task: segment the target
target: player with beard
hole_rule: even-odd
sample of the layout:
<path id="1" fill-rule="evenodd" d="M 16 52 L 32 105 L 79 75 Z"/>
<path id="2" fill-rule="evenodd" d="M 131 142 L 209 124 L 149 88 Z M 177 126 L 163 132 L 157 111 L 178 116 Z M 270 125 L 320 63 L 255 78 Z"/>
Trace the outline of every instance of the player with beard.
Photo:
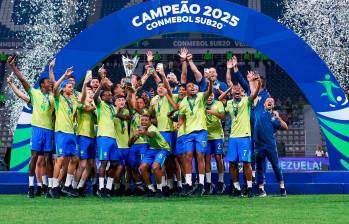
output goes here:
<path id="1" fill-rule="evenodd" d="M 280 190 L 280 196 L 287 196 L 283 177 L 281 169 L 279 165 L 279 161 L 278 157 L 276 140 L 275 136 L 275 132 L 280 129 L 283 130 L 287 130 L 288 128 L 287 124 L 283 121 L 278 112 L 273 110 L 274 108 L 274 99 L 269 97 L 265 102 L 263 111 L 259 114 L 259 118 L 255 124 L 255 134 L 257 173 L 257 182 L 259 189 L 259 196 L 263 197 L 267 196 L 264 187 L 265 181 L 266 159 L 267 158 L 271 164 L 277 180 L 279 182 Z"/>
<path id="2" fill-rule="evenodd" d="M 207 116 L 208 143 L 207 148 L 205 160 L 205 171 L 206 179 L 205 194 L 213 194 L 214 186 L 211 181 L 211 159 L 213 154 L 216 160 L 217 168 L 219 177 L 218 182 L 217 194 L 223 194 L 225 190 L 224 179 L 224 166 L 223 157 L 224 137 L 224 133 L 221 121 L 225 119 L 225 112 L 224 107 L 222 102 L 215 100 L 214 94 L 211 94 L 208 100 L 206 108 Z"/>
<path id="3" fill-rule="evenodd" d="M 81 101 L 83 105 L 77 109 L 77 145 L 79 153 L 79 159 L 80 159 L 78 168 L 75 174 L 74 180 L 72 184 L 73 190 L 77 189 L 80 196 L 84 196 L 85 188 L 85 184 L 90 174 L 91 166 L 95 159 L 96 153 L 96 131 L 95 124 L 97 123 L 96 119 L 95 110 L 96 108 L 93 101 L 93 93 L 92 88 L 88 87 L 88 84 L 91 82 L 92 76 L 89 72 L 84 81 L 82 89 Z"/>
<path id="4" fill-rule="evenodd" d="M 93 93 L 95 93 L 98 88 L 100 84 L 99 79 L 95 77 L 93 77 L 90 83 L 90 87 L 92 88 Z"/>
<path id="5" fill-rule="evenodd" d="M 147 141 L 149 145 L 149 149 L 145 153 L 144 157 L 141 162 L 139 169 L 145 182 L 148 187 L 148 196 L 154 196 L 154 193 L 158 198 L 163 196 L 162 188 L 163 188 L 162 182 L 162 178 L 164 174 L 164 167 L 168 154 L 169 156 L 170 147 L 167 143 L 165 139 L 160 132 L 155 126 L 151 124 L 150 116 L 146 115 L 142 115 L 141 120 L 141 128 L 137 130 L 135 135 L 130 139 L 131 146 L 141 135 Z M 156 195 L 154 187 L 151 182 L 149 168 L 151 167 L 154 174 L 155 174 L 157 186 Z"/>
<path id="6" fill-rule="evenodd" d="M 186 86 L 187 91 L 187 95 L 180 104 L 180 115 L 179 126 L 185 125 L 185 136 L 183 140 L 184 144 L 184 150 L 183 148 L 184 158 L 184 166 L 186 183 L 188 184 L 186 191 L 186 195 L 191 195 L 193 194 L 199 196 L 203 195 L 204 191 L 205 165 L 205 153 L 207 149 L 207 143 L 208 137 L 206 119 L 206 110 L 207 100 L 212 93 L 213 87 L 213 83 L 210 79 L 209 86 L 207 91 L 203 93 L 198 93 L 198 90 L 193 83 L 188 83 Z M 195 192 L 192 183 L 192 161 L 195 152 L 196 154 L 198 167 L 199 179 L 199 184 Z"/>
<path id="7" fill-rule="evenodd" d="M 34 197 L 34 179 L 35 171 L 37 160 L 39 155 L 44 155 L 46 169 L 46 173 L 48 177 L 49 187 L 52 188 L 52 175 L 53 171 L 52 154 L 53 148 L 52 144 L 54 133 L 53 115 L 54 109 L 54 99 L 51 93 L 51 84 L 48 78 L 43 78 L 39 80 L 39 89 L 36 89 L 30 86 L 28 82 L 20 71 L 15 64 L 16 57 L 9 57 L 7 62 L 14 73 L 23 86 L 24 90 L 29 94 L 30 100 L 33 107 L 32 120 L 31 156 L 31 158 L 29 165 L 29 186 L 28 197 Z M 38 187 L 37 191 L 41 191 L 40 185 Z"/>
<path id="8" fill-rule="evenodd" d="M 238 163 L 243 162 L 244 171 L 247 182 L 247 193 L 248 197 L 253 197 L 252 186 L 252 178 L 251 155 L 251 150 L 252 144 L 251 137 L 250 114 L 250 109 L 252 104 L 254 100 L 257 96 L 260 86 L 260 82 L 258 82 L 256 90 L 249 96 L 242 96 L 241 92 L 241 88 L 239 85 L 235 85 L 231 86 L 228 90 L 219 97 L 219 100 L 223 100 L 231 90 L 234 99 L 228 101 L 226 108 L 226 113 L 229 113 L 232 119 L 231 130 L 228 149 L 227 158 L 229 162 L 230 168 L 230 172 L 233 180 L 234 190 L 233 195 L 237 197 L 242 197 L 239 179 Z M 259 76 L 254 78 L 258 80 Z"/>

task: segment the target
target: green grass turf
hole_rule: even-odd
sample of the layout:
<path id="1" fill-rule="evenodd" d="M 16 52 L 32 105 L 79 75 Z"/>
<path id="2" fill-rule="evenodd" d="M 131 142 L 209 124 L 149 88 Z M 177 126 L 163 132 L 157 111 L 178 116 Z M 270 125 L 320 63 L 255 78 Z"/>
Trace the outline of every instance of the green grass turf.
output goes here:
<path id="1" fill-rule="evenodd" d="M 103 200 L 95 197 L 79 198 L 64 198 L 56 200 L 41 198 L 28 199 L 23 195 L 0 195 L 0 223 L 83 223 L 87 224 L 98 223 L 164 223 L 168 224 L 173 223 L 254 223 L 331 223 L 349 223 L 349 195 L 302 195 L 296 196 L 292 195 L 285 198 L 270 196 L 266 198 L 248 198 L 238 199 L 227 196 L 213 196 L 198 198 L 170 198 L 164 199 L 136 197 L 128 197 L 107 199 Z"/>

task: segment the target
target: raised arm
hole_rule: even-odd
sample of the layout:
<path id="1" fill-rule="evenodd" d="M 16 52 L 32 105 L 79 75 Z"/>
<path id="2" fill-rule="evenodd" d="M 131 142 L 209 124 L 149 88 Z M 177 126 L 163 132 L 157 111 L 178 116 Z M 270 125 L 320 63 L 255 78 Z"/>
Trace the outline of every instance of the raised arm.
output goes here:
<path id="1" fill-rule="evenodd" d="M 288 128 L 288 124 L 287 126 L 286 122 L 282 121 L 284 120 L 282 119 L 277 111 L 273 111 L 273 113 L 280 123 L 282 129 L 287 130 Z"/>
<path id="2" fill-rule="evenodd" d="M 206 89 L 205 96 L 207 100 L 209 97 L 213 92 L 213 82 L 210 78 L 209 83 L 209 85 L 207 91 Z"/>
<path id="3" fill-rule="evenodd" d="M 145 72 L 143 76 L 141 78 L 142 85 L 144 85 L 150 76 L 150 67 L 151 66 L 147 65 L 145 67 Z"/>
<path id="4" fill-rule="evenodd" d="M 136 108 L 136 95 L 135 91 L 131 86 L 127 86 L 126 88 L 128 93 L 127 96 L 127 100 L 128 104 L 130 107 L 131 108 L 135 110 Z"/>
<path id="5" fill-rule="evenodd" d="M 171 94 L 171 96 L 168 94 L 166 94 L 166 96 L 170 103 L 173 109 L 173 111 L 177 111 L 178 109 L 178 105 L 173 99 Z"/>
<path id="6" fill-rule="evenodd" d="M 182 65 L 181 63 L 181 81 L 180 79 L 181 84 L 186 84 L 187 82 L 187 75 L 188 71 L 187 73 L 188 66 L 187 59 L 188 49 L 184 48 L 181 48 L 180 50 L 180 54 L 179 54 Z"/>
<path id="7" fill-rule="evenodd" d="M 257 82 L 257 86 L 256 87 L 249 97 L 250 102 L 254 102 L 254 101 L 258 95 L 261 85 L 260 79 L 259 77 L 255 77 L 255 79 L 253 79 Z"/>
<path id="8" fill-rule="evenodd" d="M 219 101 L 223 101 L 231 91 L 231 90 L 233 87 L 234 86 L 230 86 L 225 92 L 220 95 L 218 99 Z"/>
<path id="9" fill-rule="evenodd" d="M 86 90 L 87 84 L 91 82 L 92 78 L 92 72 L 90 71 L 89 70 L 86 74 L 83 85 L 82 90 L 81 99 L 79 100 L 83 103 L 85 102 L 86 96 Z"/>
<path id="10" fill-rule="evenodd" d="M 50 81 L 51 81 L 54 86 L 56 82 L 54 74 L 54 68 L 56 59 L 54 59 L 50 62 L 49 67 L 49 75 Z"/>
<path id="11" fill-rule="evenodd" d="M 233 69 L 234 65 L 234 59 L 233 59 L 235 56 L 233 58 L 227 61 L 227 68 L 226 77 L 226 81 L 229 87 L 233 85 L 232 79 L 231 76 L 231 70 Z"/>
<path id="12" fill-rule="evenodd" d="M 131 108 L 137 112 L 137 113 L 141 114 L 144 112 L 137 107 L 136 96 L 136 92 L 131 86 L 127 86 L 127 90 L 128 92 L 127 97 L 127 101 L 130 107 Z"/>
<path id="13" fill-rule="evenodd" d="M 159 84 L 161 81 L 160 76 L 159 78 L 158 74 L 156 70 L 154 70 L 153 74 L 151 74 L 153 77 L 156 83 Z"/>
<path id="14" fill-rule="evenodd" d="M 72 75 L 73 71 L 73 67 L 69 67 L 71 68 L 68 68 L 65 72 L 60 78 L 54 85 L 53 91 L 55 96 L 58 96 L 59 94 L 59 88 L 61 84 L 64 80 L 69 78 Z"/>
<path id="15" fill-rule="evenodd" d="M 17 67 L 15 64 L 16 58 L 16 56 L 10 56 L 7 62 L 10 67 L 14 73 L 15 75 L 21 83 L 26 92 L 29 92 L 30 86 L 29 82 L 27 81 L 22 73 Z"/>
<path id="16" fill-rule="evenodd" d="M 193 58 L 192 54 L 189 53 L 187 56 L 187 59 L 190 67 L 193 73 L 194 73 L 195 81 L 199 83 L 202 79 L 203 78 L 202 74 L 198 69 L 194 62 L 193 63 Z"/>
<path id="17" fill-rule="evenodd" d="M 164 84 L 164 86 L 166 89 L 169 96 L 172 97 L 172 94 L 170 86 L 168 81 L 166 77 L 165 70 L 164 72 L 164 67 L 162 66 L 157 66 L 156 71 L 159 73 Z"/>
<path id="18" fill-rule="evenodd" d="M 150 50 L 148 50 L 146 54 L 148 66 L 153 67 L 153 63 L 154 57 L 153 52 Z"/>
<path id="19" fill-rule="evenodd" d="M 102 91 L 103 85 L 104 84 L 105 84 L 106 77 L 105 79 L 104 77 L 101 81 L 101 82 L 99 86 L 95 92 L 94 96 L 93 97 L 95 104 L 96 105 L 100 104 L 101 100 L 100 99 L 100 95 Z"/>
<path id="20" fill-rule="evenodd" d="M 7 76 L 7 82 L 10 87 L 16 96 L 18 97 L 27 103 L 31 102 L 30 101 L 30 98 L 24 93 L 13 83 L 13 79 L 9 76 L 8 78 Z"/>
<path id="21" fill-rule="evenodd" d="M 237 56 L 233 56 L 233 58 L 227 62 L 227 81 L 228 83 L 228 77 L 231 84 L 233 84 L 231 78 L 231 70 L 233 70 L 234 76 L 237 78 L 238 82 L 247 94 L 251 93 L 250 92 L 250 89 L 248 84 L 244 78 L 243 77 L 241 73 L 238 68 L 238 61 L 236 57 Z M 229 66 L 230 69 L 228 69 Z M 229 78 L 228 76 L 229 74 Z"/>

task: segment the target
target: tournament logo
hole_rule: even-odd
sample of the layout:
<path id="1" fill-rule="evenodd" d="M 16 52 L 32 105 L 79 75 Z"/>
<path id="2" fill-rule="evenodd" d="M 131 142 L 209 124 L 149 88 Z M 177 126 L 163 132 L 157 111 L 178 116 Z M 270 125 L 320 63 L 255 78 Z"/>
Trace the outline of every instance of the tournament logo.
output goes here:
<path id="1" fill-rule="evenodd" d="M 333 82 L 330 75 L 326 73 L 324 81 L 316 81 L 324 87 L 325 91 L 321 95 L 321 97 L 326 97 L 328 105 L 337 110 L 330 111 L 318 112 L 318 119 L 322 130 L 324 134 L 328 140 L 334 147 L 344 158 L 339 159 L 340 164 L 346 169 L 349 170 L 349 111 L 349 107 L 342 107 L 348 105 L 348 98 L 344 95 L 337 95 L 335 90 L 341 88 Z"/>

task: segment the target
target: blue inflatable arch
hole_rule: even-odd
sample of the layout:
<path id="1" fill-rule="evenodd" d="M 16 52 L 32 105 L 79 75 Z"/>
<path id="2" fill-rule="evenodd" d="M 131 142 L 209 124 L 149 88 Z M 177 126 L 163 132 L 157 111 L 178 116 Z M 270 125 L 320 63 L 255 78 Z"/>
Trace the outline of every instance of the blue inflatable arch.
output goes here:
<path id="1" fill-rule="evenodd" d="M 315 111 L 325 136 L 330 159 L 331 169 L 336 170 L 349 169 L 349 110 L 347 98 L 330 70 L 314 51 L 297 35 L 273 19 L 251 9 L 223 0 L 191 0 L 187 1 L 171 0 L 155 0 L 145 2 L 129 8 L 118 11 L 102 19 L 82 32 L 65 46 L 57 55 L 55 74 L 61 75 L 67 67 L 74 66 L 74 74 L 79 81 L 83 78 L 87 70 L 91 69 L 99 62 L 111 54 L 135 41 L 161 34 L 180 32 L 187 33 L 194 32 L 214 34 L 240 41 L 262 52 L 283 68 L 303 92 Z M 48 75 L 47 67 L 41 77 Z"/>

